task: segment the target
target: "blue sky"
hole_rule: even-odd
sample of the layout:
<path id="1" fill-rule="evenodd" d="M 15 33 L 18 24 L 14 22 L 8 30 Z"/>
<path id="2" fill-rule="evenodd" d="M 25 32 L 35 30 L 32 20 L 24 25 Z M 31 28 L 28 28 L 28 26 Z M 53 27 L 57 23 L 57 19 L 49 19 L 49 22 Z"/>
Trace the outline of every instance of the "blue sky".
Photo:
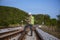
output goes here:
<path id="1" fill-rule="evenodd" d="M 58 4 L 60 4 L 60 0 L 0 0 L 0 6 L 9 6 L 18 8 L 23 10 L 27 12 L 31 12 L 33 14 L 48 14 L 52 17 L 50 18 L 56 18 L 56 14 L 57 16 L 60 12 L 59 13 L 60 9 L 60 5 Z"/>

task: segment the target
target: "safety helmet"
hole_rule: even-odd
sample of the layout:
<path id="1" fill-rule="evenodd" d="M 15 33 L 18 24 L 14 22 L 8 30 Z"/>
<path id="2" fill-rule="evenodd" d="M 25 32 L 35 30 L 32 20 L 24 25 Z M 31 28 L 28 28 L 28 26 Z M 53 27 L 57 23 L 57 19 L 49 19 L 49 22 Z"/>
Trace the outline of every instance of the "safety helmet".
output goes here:
<path id="1" fill-rule="evenodd" d="M 29 12 L 29 15 L 31 15 L 31 12 Z"/>

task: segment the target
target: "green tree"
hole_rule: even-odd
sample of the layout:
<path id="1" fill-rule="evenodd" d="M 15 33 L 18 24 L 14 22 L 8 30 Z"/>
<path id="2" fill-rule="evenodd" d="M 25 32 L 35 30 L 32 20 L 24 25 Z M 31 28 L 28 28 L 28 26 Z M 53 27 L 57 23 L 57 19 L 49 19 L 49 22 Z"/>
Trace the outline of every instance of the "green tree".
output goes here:
<path id="1" fill-rule="evenodd" d="M 57 26 L 59 30 L 60 28 L 60 15 L 57 15 L 58 20 L 57 21 Z"/>
<path id="2" fill-rule="evenodd" d="M 21 21 L 25 19 L 27 16 L 28 18 L 28 16 L 27 12 L 24 11 L 17 8 L 5 6 L 0 6 L 0 26 L 8 26 L 10 24 L 18 24 L 16 23 L 20 24 L 19 23 L 21 24 Z M 24 21 L 24 23 L 25 23 L 25 22 Z"/>
<path id="3" fill-rule="evenodd" d="M 52 24 L 50 23 L 51 19 L 50 21 L 50 17 L 47 13 L 45 16 L 44 14 L 44 24 L 48 26 L 48 25 Z"/>
<path id="4" fill-rule="evenodd" d="M 57 24 L 57 20 L 55 19 L 51 19 L 51 24 L 52 26 L 56 26 Z"/>

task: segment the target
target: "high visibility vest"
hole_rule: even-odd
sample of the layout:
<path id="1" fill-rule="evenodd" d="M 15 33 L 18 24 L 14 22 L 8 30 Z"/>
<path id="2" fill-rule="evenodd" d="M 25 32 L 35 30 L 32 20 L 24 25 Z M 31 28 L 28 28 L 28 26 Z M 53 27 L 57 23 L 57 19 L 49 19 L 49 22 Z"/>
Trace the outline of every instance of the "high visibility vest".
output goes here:
<path id="1" fill-rule="evenodd" d="M 30 24 L 34 25 L 34 17 L 32 16 L 30 16 L 29 21 L 30 19 Z"/>

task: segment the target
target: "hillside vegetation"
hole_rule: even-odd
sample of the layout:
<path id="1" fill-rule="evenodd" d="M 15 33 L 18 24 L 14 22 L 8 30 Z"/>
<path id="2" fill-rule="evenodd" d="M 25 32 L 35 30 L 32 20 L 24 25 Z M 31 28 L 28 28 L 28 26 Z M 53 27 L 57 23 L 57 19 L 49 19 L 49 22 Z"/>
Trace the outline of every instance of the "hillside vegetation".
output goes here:
<path id="1" fill-rule="evenodd" d="M 6 27 L 10 24 L 21 24 L 21 21 L 25 19 L 28 15 L 27 12 L 24 11 L 17 8 L 4 6 L 0 6 L 0 26 L 6 26 Z M 25 23 L 25 22 L 24 21 L 24 23 Z"/>
<path id="2" fill-rule="evenodd" d="M 25 19 L 28 17 L 28 13 L 20 9 L 12 7 L 4 6 L 0 6 L 0 26 L 6 26 L 6 27 L 10 25 L 11 24 L 22 24 L 21 20 L 22 21 L 23 20 L 23 24 L 27 24 L 26 23 L 24 20 Z M 35 14 L 33 15 L 35 19 L 35 24 L 37 24 L 41 25 L 43 21 L 44 23 L 44 25 L 50 26 L 57 26 L 57 28 L 60 28 L 60 15 L 57 15 L 58 20 L 55 18 L 51 19 L 49 15 L 47 13 L 46 15 L 40 14 Z M 56 27 L 54 27 L 54 28 L 55 28 Z"/>

